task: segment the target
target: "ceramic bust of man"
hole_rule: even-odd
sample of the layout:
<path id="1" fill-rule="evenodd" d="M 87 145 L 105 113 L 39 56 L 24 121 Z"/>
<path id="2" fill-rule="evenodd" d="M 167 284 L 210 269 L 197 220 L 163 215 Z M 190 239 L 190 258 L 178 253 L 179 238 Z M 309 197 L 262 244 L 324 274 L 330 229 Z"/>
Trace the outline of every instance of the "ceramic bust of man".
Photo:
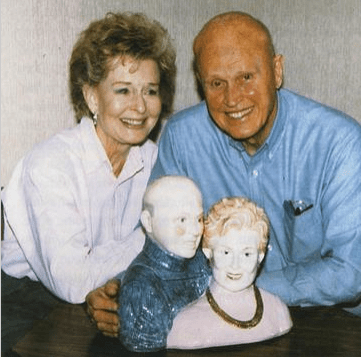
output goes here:
<path id="1" fill-rule="evenodd" d="M 121 322 L 120 339 L 125 347 L 131 351 L 144 352 L 156 351 L 166 347 L 167 334 L 171 328 L 174 317 L 182 308 L 202 295 L 208 285 L 211 273 L 204 255 L 198 247 L 203 231 L 203 213 L 201 192 L 190 179 L 180 176 L 165 176 L 155 181 L 148 187 L 143 200 L 143 210 L 141 216 L 141 221 L 146 233 L 146 241 L 142 251 L 131 264 L 122 278 L 122 285 L 120 290 L 118 314 Z"/>
<path id="2" fill-rule="evenodd" d="M 210 210 L 205 222 L 204 238 L 202 244 L 203 251 L 209 260 L 212 270 L 212 276 L 210 285 L 206 292 L 200 299 L 184 308 L 174 320 L 173 327 L 168 336 L 167 347 L 172 348 L 191 349 L 248 343 L 269 339 L 286 333 L 293 327 L 287 306 L 276 296 L 256 287 L 254 283 L 259 267 L 265 255 L 267 245 L 269 225 L 268 220 L 263 210 L 247 199 L 237 197 L 223 199 L 214 205 Z"/>

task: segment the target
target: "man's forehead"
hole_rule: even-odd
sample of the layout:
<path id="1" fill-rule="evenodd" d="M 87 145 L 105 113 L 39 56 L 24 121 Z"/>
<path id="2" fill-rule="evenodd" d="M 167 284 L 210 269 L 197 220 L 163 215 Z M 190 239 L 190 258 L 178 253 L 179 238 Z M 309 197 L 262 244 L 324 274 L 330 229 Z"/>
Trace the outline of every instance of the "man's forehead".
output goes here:
<path id="1" fill-rule="evenodd" d="M 222 22 L 217 21 L 211 24 L 201 31 L 196 41 L 195 50 L 199 55 L 205 54 L 207 56 L 211 55 L 212 52 L 219 51 L 223 51 L 225 48 L 235 46 L 258 48 L 262 50 L 268 47 L 270 39 L 265 31 L 258 23 L 251 19 L 246 18 L 244 19 L 236 19 Z"/>

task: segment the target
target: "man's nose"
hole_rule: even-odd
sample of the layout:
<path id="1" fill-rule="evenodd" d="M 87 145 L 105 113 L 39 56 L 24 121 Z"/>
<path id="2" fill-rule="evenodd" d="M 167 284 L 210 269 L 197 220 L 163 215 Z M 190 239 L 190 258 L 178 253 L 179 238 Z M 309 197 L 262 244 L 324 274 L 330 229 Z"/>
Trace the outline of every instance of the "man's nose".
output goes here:
<path id="1" fill-rule="evenodd" d="M 198 221 L 200 220 L 197 219 L 193 221 L 190 227 L 190 233 L 194 236 L 199 236 L 202 232 L 203 228 L 203 224 Z"/>
<path id="2" fill-rule="evenodd" d="M 225 92 L 225 102 L 227 106 L 232 107 L 236 106 L 240 101 L 241 101 L 242 97 L 243 88 L 235 83 L 231 84 L 228 85 Z"/>

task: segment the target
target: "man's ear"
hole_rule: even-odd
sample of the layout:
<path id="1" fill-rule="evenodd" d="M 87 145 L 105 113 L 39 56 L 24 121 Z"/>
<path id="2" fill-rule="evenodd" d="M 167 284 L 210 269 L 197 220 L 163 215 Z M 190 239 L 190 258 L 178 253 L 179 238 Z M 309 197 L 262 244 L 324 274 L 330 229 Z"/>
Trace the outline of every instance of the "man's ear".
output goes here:
<path id="1" fill-rule="evenodd" d="M 98 109 L 97 96 L 95 90 L 95 88 L 87 84 L 84 84 L 82 88 L 83 95 L 88 107 L 93 114 L 98 113 Z"/>
<path id="2" fill-rule="evenodd" d="M 284 59 L 283 55 L 277 54 L 279 55 L 275 55 L 273 60 L 274 64 L 274 71 L 276 88 L 278 89 L 282 86 L 283 80 L 283 73 Z"/>
<path id="3" fill-rule="evenodd" d="M 141 222 L 142 224 L 147 233 L 150 234 L 152 233 L 152 220 L 151 213 L 147 210 L 143 210 L 141 213 L 141 218 L 140 216 Z"/>
<path id="4" fill-rule="evenodd" d="M 207 259 L 210 260 L 212 257 L 212 249 L 208 248 L 202 248 L 202 250 Z"/>

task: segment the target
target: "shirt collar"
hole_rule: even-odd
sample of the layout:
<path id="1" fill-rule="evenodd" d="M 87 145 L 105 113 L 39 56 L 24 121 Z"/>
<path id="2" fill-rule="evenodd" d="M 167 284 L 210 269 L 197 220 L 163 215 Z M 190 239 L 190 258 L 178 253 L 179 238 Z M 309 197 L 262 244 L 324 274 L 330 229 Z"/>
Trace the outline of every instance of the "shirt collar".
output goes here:
<path id="1" fill-rule="evenodd" d="M 111 165 L 106 154 L 104 149 L 96 133 L 94 125 L 92 120 L 87 117 L 83 117 L 79 125 L 80 127 L 80 135 L 82 143 L 84 154 L 85 159 L 83 163 L 86 171 L 89 172 L 95 171 L 105 164 L 109 167 L 109 170 L 111 170 Z"/>
<path id="2" fill-rule="evenodd" d="M 83 117 L 80 124 L 80 134 L 83 146 L 85 159 L 84 162 L 84 166 L 87 172 L 92 172 L 97 170 L 102 166 L 106 166 L 109 173 L 113 175 L 113 169 L 99 138 L 97 134 L 92 120 L 87 117 Z M 122 171 L 116 180 L 119 182 L 123 182 L 133 176 L 138 172 L 143 169 L 144 163 L 141 150 L 139 146 L 133 146 L 130 150 Z"/>

